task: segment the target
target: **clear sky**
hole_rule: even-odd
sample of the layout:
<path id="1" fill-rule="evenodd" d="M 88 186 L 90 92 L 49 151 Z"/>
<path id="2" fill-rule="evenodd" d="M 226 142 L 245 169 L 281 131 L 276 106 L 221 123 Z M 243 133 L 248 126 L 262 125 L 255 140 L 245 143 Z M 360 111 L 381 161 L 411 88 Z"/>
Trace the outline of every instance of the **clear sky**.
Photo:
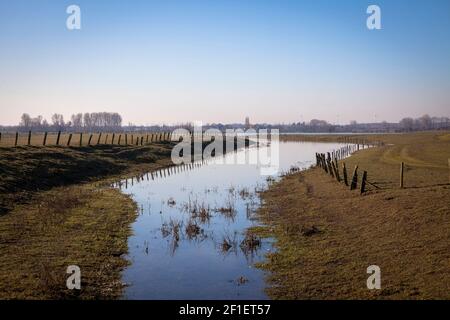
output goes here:
<path id="1" fill-rule="evenodd" d="M 163 0 L 159 1 L 89 0 L 0 0 L 0 124 L 17 124 L 22 113 L 40 114 L 49 119 L 52 113 L 62 113 L 66 118 L 77 112 L 113 111 L 121 113 L 125 121 L 137 124 L 174 123 L 196 120 L 207 122 L 243 122 L 246 115 L 254 122 L 288 122 L 307 121 L 313 118 L 325 119 L 333 123 L 380 121 L 397 121 L 405 116 L 419 116 L 423 114 L 450 116 L 450 0 L 383 1 L 347 0 L 276 1 L 252 0 Z M 75 3 L 81 7 L 81 30 L 69 31 L 66 27 L 66 7 Z M 366 26 L 367 8 L 371 3 L 381 7 L 382 30 L 368 30 Z"/>

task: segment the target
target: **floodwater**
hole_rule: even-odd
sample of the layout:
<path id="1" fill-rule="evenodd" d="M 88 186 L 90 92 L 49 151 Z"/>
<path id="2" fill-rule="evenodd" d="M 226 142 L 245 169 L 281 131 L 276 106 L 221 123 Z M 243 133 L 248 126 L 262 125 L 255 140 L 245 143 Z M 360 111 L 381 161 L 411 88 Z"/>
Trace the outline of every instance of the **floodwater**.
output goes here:
<path id="1" fill-rule="evenodd" d="M 124 270 L 122 281 L 129 285 L 125 289 L 124 299 L 267 299 L 264 290 L 266 286 L 264 272 L 253 265 L 263 260 L 265 255 L 273 250 L 274 239 L 259 239 L 246 232 L 247 228 L 259 225 L 254 213 L 261 203 L 257 193 L 287 172 L 307 168 L 315 163 L 315 153 L 336 150 L 342 145 L 333 143 L 297 142 L 279 142 L 279 171 L 271 176 L 263 176 L 259 167 L 253 164 L 221 164 L 223 159 L 214 159 L 188 166 L 173 167 L 162 171 L 149 173 L 138 179 L 129 179 L 120 183 L 122 192 L 130 195 L 138 205 L 140 214 L 132 225 L 133 235 L 128 239 L 130 265 Z M 267 146 L 253 147 L 225 155 L 225 158 L 244 153 L 249 156 L 259 152 L 267 152 Z"/>

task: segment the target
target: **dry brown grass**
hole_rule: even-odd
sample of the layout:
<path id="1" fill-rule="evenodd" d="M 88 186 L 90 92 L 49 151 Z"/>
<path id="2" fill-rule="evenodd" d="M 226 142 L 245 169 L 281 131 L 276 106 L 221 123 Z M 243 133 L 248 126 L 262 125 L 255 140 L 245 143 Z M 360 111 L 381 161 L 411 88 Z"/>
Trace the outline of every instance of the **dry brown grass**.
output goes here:
<path id="1" fill-rule="evenodd" d="M 58 188 L 35 195 L 31 205 L 18 205 L 8 214 L 0 217 L 0 250 L 2 259 L 0 259 L 0 299 L 111 299 L 120 297 L 123 287 L 120 272 L 129 262 L 122 256 L 128 252 L 127 240 L 131 233 L 130 226 L 136 215 L 136 207 L 132 200 L 118 191 L 109 188 L 100 189 L 87 185 L 82 186 Z M 81 269 L 81 290 L 67 290 L 66 285 L 66 270 L 69 265 L 78 265 Z"/>
<path id="2" fill-rule="evenodd" d="M 277 237 L 278 252 L 271 254 L 261 267 L 270 271 L 270 282 L 274 285 L 267 289 L 271 298 L 300 299 L 450 299 L 450 191 L 448 161 L 450 154 L 449 142 L 445 138 L 449 133 L 427 133 L 401 135 L 376 136 L 395 145 L 361 151 L 345 161 L 348 167 L 358 164 L 361 169 L 368 171 L 369 179 L 383 189 L 373 189 L 362 196 L 356 191 L 351 191 L 318 168 L 287 176 L 262 194 L 265 204 L 258 213 L 267 226 L 256 230 L 260 235 Z M 382 290 L 371 291 L 366 288 L 367 267 L 374 264 L 380 266 L 382 275 Z M 399 164 L 402 160 L 406 162 L 408 170 L 405 174 L 406 189 L 399 189 Z"/>

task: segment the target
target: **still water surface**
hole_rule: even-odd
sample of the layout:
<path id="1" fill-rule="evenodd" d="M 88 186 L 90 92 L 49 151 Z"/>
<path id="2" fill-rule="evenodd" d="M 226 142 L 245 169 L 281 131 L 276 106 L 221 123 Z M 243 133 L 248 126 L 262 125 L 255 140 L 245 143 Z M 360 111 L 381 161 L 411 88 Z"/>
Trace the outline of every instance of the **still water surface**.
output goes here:
<path id="1" fill-rule="evenodd" d="M 337 149 L 342 145 L 333 143 L 293 142 L 280 142 L 280 168 L 278 173 L 270 177 L 261 175 L 259 166 L 249 164 L 231 165 L 218 164 L 215 159 L 188 167 L 184 166 L 158 172 L 152 172 L 137 181 L 136 179 L 121 182 L 121 191 L 131 196 L 138 205 L 140 214 L 132 225 L 133 234 L 128 240 L 130 265 L 123 273 L 123 281 L 128 284 L 123 299 L 268 299 L 263 290 L 266 286 L 264 272 L 254 267 L 255 262 L 263 261 L 265 254 L 273 250 L 274 239 L 256 239 L 246 234 L 247 228 L 260 224 L 255 217 L 255 211 L 261 205 L 257 192 L 266 189 L 268 184 L 293 168 L 298 169 L 309 168 L 315 161 L 315 153 Z M 249 154 L 258 152 L 258 148 L 254 147 L 236 152 Z M 234 157 L 233 153 L 224 157 Z M 261 147 L 259 153 L 267 147 Z"/>

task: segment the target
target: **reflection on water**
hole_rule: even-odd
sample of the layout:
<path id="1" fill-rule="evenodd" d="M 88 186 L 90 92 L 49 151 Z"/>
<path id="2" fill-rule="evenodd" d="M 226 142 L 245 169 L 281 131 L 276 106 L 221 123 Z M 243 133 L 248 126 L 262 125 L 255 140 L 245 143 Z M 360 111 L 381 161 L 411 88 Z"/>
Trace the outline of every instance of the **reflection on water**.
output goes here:
<path id="1" fill-rule="evenodd" d="M 123 281 L 129 285 L 125 291 L 124 299 L 266 299 L 264 277 L 264 273 L 254 267 L 254 263 L 263 260 L 265 254 L 273 250 L 273 239 L 260 239 L 246 229 L 259 224 L 254 215 L 261 202 L 258 193 L 283 174 L 309 167 L 315 160 L 315 152 L 325 152 L 337 148 L 338 144 L 301 142 L 280 142 L 280 171 L 277 176 L 262 176 L 257 165 L 226 165 L 218 163 L 213 159 L 183 166 L 173 167 L 134 178 L 122 181 L 118 185 L 123 192 L 132 196 L 140 209 L 140 214 L 132 226 L 133 235 L 129 240 L 129 258 L 132 264 L 123 272 Z M 246 154 L 257 152 L 256 147 L 237 152 Z M 235 156 L 229 154 L 224 157 Z"/>

